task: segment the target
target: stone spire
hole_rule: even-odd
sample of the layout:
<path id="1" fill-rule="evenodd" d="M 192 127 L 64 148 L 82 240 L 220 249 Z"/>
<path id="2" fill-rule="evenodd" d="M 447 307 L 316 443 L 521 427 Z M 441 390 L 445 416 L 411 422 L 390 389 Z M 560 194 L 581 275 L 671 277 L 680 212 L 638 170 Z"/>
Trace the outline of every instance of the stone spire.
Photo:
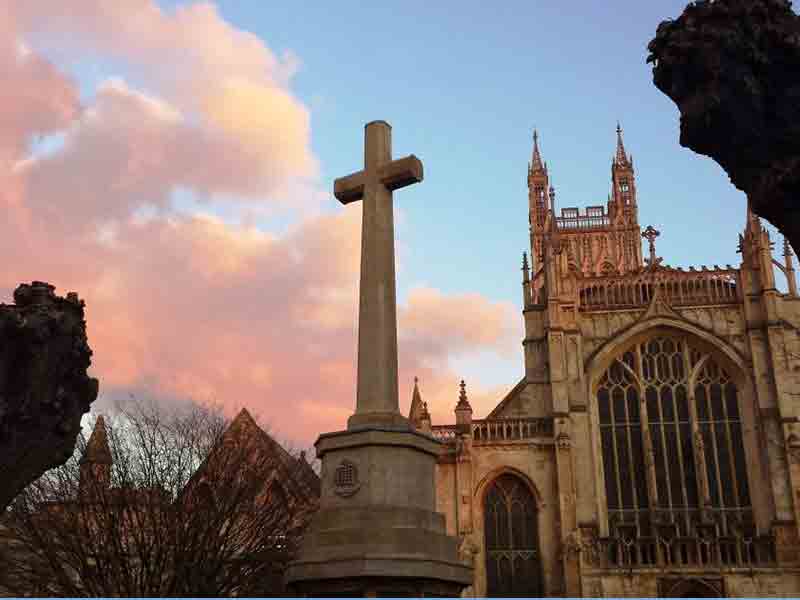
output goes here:
<path id="1" fill-rule="evenodd" d="M 532 304 L 530 275 L 527 252 L 523 252 L 522 268 L 523 274 L 522 282 L 523 288 L 523 309 Z"/>
<path id="2" fill-rule="evenodd" d="M 111 469 L 113 460 L 109 445 L 107 432 L 104 418 L 101 414 L 97 419 L 93 430 L 83 454 L 79 462 L 80 467 L 79 478 L 79 496 L 85 501 L 93 501 L 99 499 L 110 488 L 111 480 Z"/>
<path id="3" fill-rule="evenodd" d="M 79 462 L 82 464 L 86 463 L 105 464 L 112 464 L 113 461 L 108 441 L 108 437 L 105 423 L 103 415 L 99 415 L 97 419 L 83 455 Z"/>
<path id="4" fill-rule="evenodd" d="M 414 377 L 414 384 L 410 409 L 409 412 L 409 420 L 414 427 L 419 429 L 424 406 L 421 396 L 418 384 L 418 377 Z"/>
<path id="5" fill-rule="evenodd" d="M 792 297 L 797 297 L 798 293 L 795 272 L 792 259 L 793 253 L 788 238 L 784 238 L 783 243 L 784 271 L 787 281 L 789 295 Z"/>
<path id="6" fill-rule="evenodd" d="M 621 126 L 618 121 L 616 130 L 617 136 L 617 145 L 614 159 L 614 163 L 620 166 L 631 166 L 631 161 L 626 153 L 623 141 Z"/>
<path id="7" fill-rule="evenodd" d="M 546 174 L 547 170 L 546 166 L 542 160 L 538 143 L 538 131 L 534 128 L 533 137 L 533 144 L 532 157 L 530 167 L 530 172 L 533 174 Z"/>

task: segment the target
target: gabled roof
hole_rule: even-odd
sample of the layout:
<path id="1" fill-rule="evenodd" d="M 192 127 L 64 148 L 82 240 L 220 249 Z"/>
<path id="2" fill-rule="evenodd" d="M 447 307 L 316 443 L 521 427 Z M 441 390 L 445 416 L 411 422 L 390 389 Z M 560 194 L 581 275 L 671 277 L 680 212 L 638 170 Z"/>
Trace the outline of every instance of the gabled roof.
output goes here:
<path id="1" fill-rule="evenodd" d="M 321 487 L 319 477 L 303 456 L 295 458 L 280 444 L 258 425 L 248 410 L 243 408 L 236 416 L 222 435 L 220 441 L 211 451 L 208 457 L 193 476 L 192 480 L 199 478 L 205 470 L 211 468 L 216 456 L 223 452 L 227 444 L 231 445 L 237 441 L 245 441 L 254 445 L 253 452 L 263 452 L 265 456 L 275 457 L 273 473 L 262 473 L 265 485 L 269 484 L 276 476 L 280 481 L 291 477 L 301 484 L 308 487 L 312 494 L 319 495 Z M 283 473 L 274 473 L 275 469 L 283 471 Z"/>
<path id="2" fill-rule="evenodd" d="M 512 400 L 518 396 L 519 392 L 525 388 L 527 381 L 524 376 L 506 395 L 487 416 L 486 419 L 490 419 L 497 418 L 505 409 Z"/>

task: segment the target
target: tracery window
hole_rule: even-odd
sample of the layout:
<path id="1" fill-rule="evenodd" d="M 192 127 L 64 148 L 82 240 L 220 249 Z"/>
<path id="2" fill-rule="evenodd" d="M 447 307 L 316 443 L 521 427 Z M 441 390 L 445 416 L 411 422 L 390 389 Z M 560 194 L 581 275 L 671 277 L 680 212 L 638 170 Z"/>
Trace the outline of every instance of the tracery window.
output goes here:
<path id="1" fill-rule="evenodd" d="M 654 522 L 672 526 L 678 535 L 694 535 L 703 505 L 710 507 L 720 535 L 727 535 L 752 518 L 736 383 L 712 356 L 694 347 L 688 338 L 662 335 L 637 344 L 613 361 L 600 380 L 596 392 L 609 521 L 612 531 L 624 527 L 642 536 L 652 535 Z"/>
<path id="2" fill-rule="evenodd" d="M 484 524 L 486 547 L 487 595 L 495 597 L 530 597 L 541 596 L 543 592 L 538 544 L 538 533 L 536 505 L 530 490 L 519 478 L 507 474 L 499 477 L 491 484 L 486 493 L 484 507 Z"/>

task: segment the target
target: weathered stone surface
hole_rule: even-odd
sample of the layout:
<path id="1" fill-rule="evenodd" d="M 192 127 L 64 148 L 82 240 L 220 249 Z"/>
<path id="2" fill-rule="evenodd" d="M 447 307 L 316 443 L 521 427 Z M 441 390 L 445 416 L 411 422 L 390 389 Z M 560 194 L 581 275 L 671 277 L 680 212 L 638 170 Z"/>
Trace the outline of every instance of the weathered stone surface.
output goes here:
<path id="1" fill-rule="evenodd" d="M 771 222 L 790 240 L 795 249 L 800 248 L 800 78 L 800 19 L 787 0 L 703 0 L 690 3 L 679 18 L 659 24 L 656 36 L 648 46 L 655 85 L 676 103 L 681 113 L 680 144 L 696 152 L 711 157 L 726 170 L 733 184 L 748 195 L 755 213 Z"/>
<path id="2" fill-rule="evenodd" d="M 83 301 L 73 292 L 63 298 L 55 295 L 53 286 L 42 282 L 20 285 L 14 292 L 14 305 L 0 304 L 0 483 L 0 507 L 6 507 L 20 490 L 47 470 L 64 463 L 73 453 L 82 415 L 88 411 L 98 392 L 98 380 L 87 376 L 91 353 L 87 340 Z"/>
<path id="3" fill-rule="evenodd" d="M 447 534 L 444 517 L 436 512 L 434 471 L 442 445 L 428 435 L 412 431 L 409 421 L 399 411 L 397 380 L 397 338 L 392 191 L 422 180 L 422 163 L 414 156 L 391 160 L 391 127 L 385 121 L 373 121 L 365 126 L 365 169 L 335 181 L 334 194 L 344 204 L 363 199 L 357 390 L 356 411 L 349 419 L 347 431 L 322 434 L 315 444 L 322 466 L 320 507 L 304 538 L 299 558 L 287 568 L 286 580 L 293 592 L 313 596 L 347 595 L 363 597 L 404 596 L 456 596 L 472 582 L 472 568 L 461 561 L 458 539 Z"/>

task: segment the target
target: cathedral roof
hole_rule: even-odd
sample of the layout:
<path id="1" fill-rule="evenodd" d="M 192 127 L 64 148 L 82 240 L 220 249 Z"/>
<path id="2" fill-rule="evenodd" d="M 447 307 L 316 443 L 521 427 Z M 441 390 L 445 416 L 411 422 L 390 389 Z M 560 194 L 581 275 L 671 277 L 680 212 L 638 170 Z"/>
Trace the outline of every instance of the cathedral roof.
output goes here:
<path id="1" fill-rule="evenodd" d="M 294 457 L 279 443 L 263 429 L 259 426 L 248 410 L 243 408 L 231 422 L 219 441 L 209 454 L 208 458 L 195 474 L 193 478 L 201 477 L 204 470 L 211 468 L 215 461 L 215 457 L 224 452 L 225 448 L 242 441 L 254 444 L 253 454 L 261 454 L 261 458 L 274 458 L 274 461 L 267 460 L 264 464 L 271 464 L 273 468 L 282 471 L 284 475 L 295 479 L 318 495 L 320 490 L 320 482 L 319 477 L 302 454 L 299 458 Z M 264 472 L 265 485 L 270 478 L 270 474 Z"/>
<path id="2" fill-rule="evenodd" d="M 486 418 L 491 419 L 499 417 L 507 407 L 527 385 L 527 378 L 523 377 L 506 395 L 495 407 Z"/>

